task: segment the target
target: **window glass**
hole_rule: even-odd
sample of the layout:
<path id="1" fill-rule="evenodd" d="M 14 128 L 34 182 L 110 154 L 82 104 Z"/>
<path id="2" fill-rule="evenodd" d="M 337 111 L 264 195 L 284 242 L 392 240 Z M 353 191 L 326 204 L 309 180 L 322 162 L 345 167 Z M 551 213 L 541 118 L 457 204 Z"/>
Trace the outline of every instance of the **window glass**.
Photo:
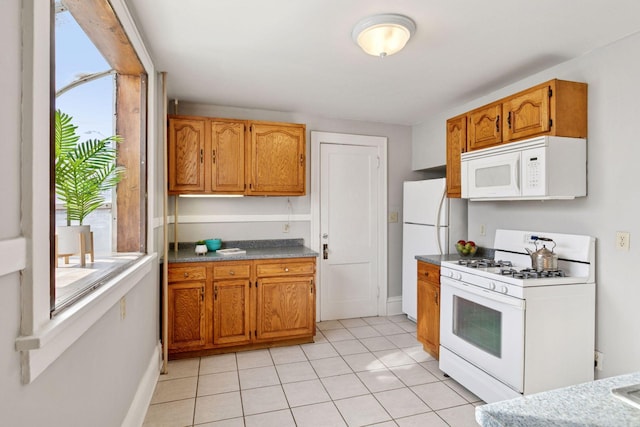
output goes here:
<path id="1" fill-rule="evenodd" d="M 76 145 L 80 145 L 89 140 L 98 141 L 107 140 L 106 149 L 116 153 L 119 145 L 112 138 L 115 134 L 115 114 L 116 74 L 70 13 L 57 3 L 55 22 L 55 109 L 69 118 L 71 127 L 75 127 Z M 67 307 L 87 293 L 98 287 L 108 278 L 125 268 L 131 262 L 139 257 L 141 253 L 117 253 L 116 200 L 116 189 L 97 191 L 102 199 L 96 208 L 83 219 L 82 225 L 88 225 L 90 230 L 84 237 L 68 227 L 67 205 L 60 191 L 56 190 L 55 225 L 55 253 L 54 258 L 55 282 L 52 312 L 56 313 Z M 143 141 L 126 141 L 139 147 Z M 58 178 L 64 175 L 56 168 L 55 174 Z M 70 221 L 72 225 L 78 225 L 78 219 Z M 110 165 L 116 166 L 116 162 L 111 160 Z"/>

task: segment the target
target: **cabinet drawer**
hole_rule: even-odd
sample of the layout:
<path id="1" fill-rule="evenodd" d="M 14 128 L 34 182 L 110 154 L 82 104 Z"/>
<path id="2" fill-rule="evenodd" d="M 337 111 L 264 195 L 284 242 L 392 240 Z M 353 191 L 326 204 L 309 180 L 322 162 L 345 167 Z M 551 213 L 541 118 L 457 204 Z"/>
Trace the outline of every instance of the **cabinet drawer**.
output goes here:
<path id="1" fill-rule="evenodd" d="M 418 280 L 424 280 L 432 283 L 439 284 L 440 282 L 440 266 L 421 261 L 418 261 L 418 268 L 417 266 L 418 274 Z"/>
<path id="2" fill-rule="evenodd" d="M 248 263 L 218 264 L 217 263 L 213 265 L 213 275 L 214 279 L 242 278 L 248 278 L 250 275 L 250 264 Z"/>
<path id="3" fill-rule="evenodd" d="M 314 274 L 315 270 L 315 262 L 313 261 L 294 262 L 294 261 L 281 260 L 276 263 L 258 263 L 256 267 L 257 275 L 259 277 L 274 276 L 301 275 L 305 275 Z"/>
<path id="4" fill-rule="evenodd" d="M 170 264 L 168 271 L 168 281 L 171 282 L 189 281 L 198 280 L 206 280 L 206 266 L 199 266 L 195 267 L 193 266 L 175 267 Z"/>

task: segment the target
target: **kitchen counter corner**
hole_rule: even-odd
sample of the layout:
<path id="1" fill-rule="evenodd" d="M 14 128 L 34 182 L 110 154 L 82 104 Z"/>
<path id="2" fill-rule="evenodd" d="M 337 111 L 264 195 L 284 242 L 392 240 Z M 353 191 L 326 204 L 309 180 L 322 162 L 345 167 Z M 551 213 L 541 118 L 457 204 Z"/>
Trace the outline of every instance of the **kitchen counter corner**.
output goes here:
<path id="1" fill-rule="evenodd" d="M 574 427 L 579 425 L 598 426 L 640 426 L 640 409 L 625 403 L 611 394 L 611 389 L 640 383 L 640 372 L 630 374 L 603 379 L 513 399 L 480 406 L 476 407 L 476 421 L 484 427 L 525 426 L 532 427 L 555 426 Z"/>
<path id="2" fill-rule="evenodd" d="M 422 255 L 416 255 L 415 258 L 416 260 L 421 261 L 440 266 L 442 262 L 453 261 L 457 261 L 463 257 L 456 253 L 450 254 L 444 254 Z M 478 251 L 473 258 L 488 258 L 493 259 L 494 255 L 494 250 L 490 248 L 479 247 Z"/>

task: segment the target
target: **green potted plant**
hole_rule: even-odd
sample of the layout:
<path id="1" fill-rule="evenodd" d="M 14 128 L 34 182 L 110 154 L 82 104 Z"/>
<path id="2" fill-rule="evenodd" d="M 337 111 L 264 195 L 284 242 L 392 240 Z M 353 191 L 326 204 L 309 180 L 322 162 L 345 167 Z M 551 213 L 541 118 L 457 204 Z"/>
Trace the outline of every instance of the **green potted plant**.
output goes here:
<path id="1" fill-rule="evenodd" d="M 81 254 L 81 265 L 85 266 L 85 254 L 90 253 L 93 262 L 93 240 L 89 226 L 82 223 L 84 219 L 105 202 L 104 192 L 117 186 L 123 176 L 124 168 L 116 166 L 117 152 L 114 144 L 121 142 L 120 136 L 112 136 L 102 139 L 90 139 L 79 143 L 80 136 L 76 133 L 77 127 L 72 122 L 72 117 L 58 110 L 55 114 L 55 185 L 56 193 L 66 210 L 66 226 L 56 226 L 56 261 L 59 256 L 64 256 L 68 263 L 68 255 Z"/>
<path id="2" fill-rule="evenodd" d="M 204 240 L 200 240 L 196 242 L 195 247 L 195 253 L 199 255 L 204 255 L 208 252 L 206 244 Z"/>

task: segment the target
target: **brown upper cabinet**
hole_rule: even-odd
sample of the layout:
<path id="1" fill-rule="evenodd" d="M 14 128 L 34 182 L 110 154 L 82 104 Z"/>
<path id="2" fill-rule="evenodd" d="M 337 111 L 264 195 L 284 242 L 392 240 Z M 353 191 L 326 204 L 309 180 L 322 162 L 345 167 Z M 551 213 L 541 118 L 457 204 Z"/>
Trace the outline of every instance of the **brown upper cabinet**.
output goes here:
<path id="1" fill-rule="evenodd" d="M 305 126 L 292 124 L 257 122 L 250 122 L 250 142 L 247 180 L 249 184 L 247 194 L 252 195 L 305 195 Z"/>
<path id="2" fill-rule="evenodd" d="M 489 147 L 501 143 L 503 139 L 503 135 L 501 127 L 501 123 L 502 103 L 494 104 L 474 110 L 468 113 L 468 151 Z"/>
<path id="3" fill-rule="evenodd" d="M 544 135 L 583 138 L 587 138 L 587 84 L 554 79 L 447 120 L 446 138 L 447 148 L 447 193 L 450 198 L 461 198 L 461 153 L 486 148 L 527 138 Z"/>
<path id="4" fill-rule="evenodd" d="M 168 135 L 169 139 L 168 154 L 169 192 L 175 194 L 191 192 L 196 193 L 205 191 L 205 165 L 204 160 L 206 135 L 206 120 L 198 118 L 169 119 L 169 128 Z"/>
<path id="5" fill-rule="evenodd" d="M 508 142 L 534 136 L 546 135 L 583 138 L 587 138 L 587 84 L 583 83 L 558 80 L 552 80 L 514 95 L 503 101 L 504 128 L 503 139 Z"/>
<path id="6" fill-rule="evenodd" d="M 168 121 L 169 132 L 168 151 L 169 177 L 168 177 L 169 194 L 229 194 L 291 196 L 304 195 L 306 188 L 306 146 L 305 142 L 306 130 L 305 125 L 284 123 L 250 121 L 189 116 L 169 116 Z"/>
<path id="7" fill-rule="evenodd" d="M 461 115 L 447 120 L 446 149 L 447 147 L 446 171 L 447 193 L 450 198 L 461 198 L 461 154 L 466 151 L 467 141 L 467 115 Z"/>

